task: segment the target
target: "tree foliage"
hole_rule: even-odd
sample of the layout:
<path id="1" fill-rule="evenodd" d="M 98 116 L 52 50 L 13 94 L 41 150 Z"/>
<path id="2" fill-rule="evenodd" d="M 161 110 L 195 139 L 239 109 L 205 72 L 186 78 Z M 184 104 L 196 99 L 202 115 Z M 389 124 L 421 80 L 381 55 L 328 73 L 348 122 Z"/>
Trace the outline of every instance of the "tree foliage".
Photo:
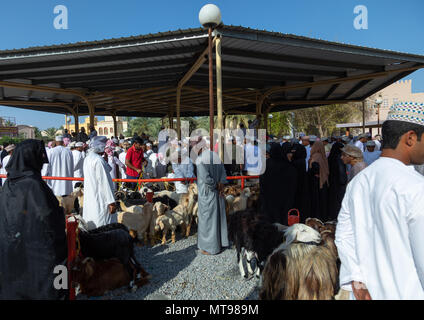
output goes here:
<path id="1" fill-rule="evenodd" d="M 52 127 L 50 128 L 46 128 L 48 129 L 44 130 L 48 138 L 53 140 L 55 138 L 56 134 L 56 132 L 59 130 L 56 128 Z"/>
<path id="2" fill-rule="evenodd" d="M 353 103 L 351 104 L 340 104 L 317 107 L 302 109 L 294 111 L 294 124 L 297 132 L 304 132 L 304 133 L 317 135 L 323 137 L 335 134 L 341 134 L 343 130 L 337 129 L 335 124 L 343 123 L 362 122 L 362 103 Z M 366 113 L 366 117 L 373 111 L 367 107 L 365 111 Z"/>

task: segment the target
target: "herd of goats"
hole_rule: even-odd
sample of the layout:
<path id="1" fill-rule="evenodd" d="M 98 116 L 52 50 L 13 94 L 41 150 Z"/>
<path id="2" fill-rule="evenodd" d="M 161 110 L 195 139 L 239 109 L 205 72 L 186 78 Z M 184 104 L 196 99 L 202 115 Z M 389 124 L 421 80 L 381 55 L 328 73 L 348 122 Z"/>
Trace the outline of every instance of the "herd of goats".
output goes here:
<path id="1" fill-rule="evenodd" d="M 255 277 L 259 279 L 260 286 L 259 299 L 266 300 L 322 300 L 337 299 L 339 290 L 338 277 L 340 263 L 335 242 L 336 222 L 323 222 L 314 218 L 307 218 L 304 224 L 298 223 L 288 226 L 269 222 L 260 210 L 259 197 L 259 188 L 255 186 L 242 189 L 239 185 L 229 185 L 225 190 L 226 210 L 229 240 L 236 249 L 238 264 L 241 276 L 247 279 Z M 88 296 L 100 296 L 111 290 L 125 286 L 133 291 L 147 283 L 151 277 L 134 257 L 134 245 L 149 245 L 153 246 L 160 242 L 166 245 L 169 232 L 173 244 L 176 240 L 176 232 L 181 231 L 181 237 L 188 237 L 198 218 L 197 185 L 194 183 L 189 185 L 187 194 L 180 195 L 173 191 L 166 190 L 156 191 L 160 188 L 157 184 L 142 188 L 138 191 L 129 190 L 124 187 L 114 193 L 118 210 L 116 223 L 93 229 L 83 220 L 83 184 L 78 184 L 71 195 L 63 198 L 57 197 L 67 217 L 78 222 L 77 242 L 80 253 L 71 265 L 71 273 L 73 284 L 77 291 Z M 155 191 L 152 201 L 147 201 L 146 193 Z"/>

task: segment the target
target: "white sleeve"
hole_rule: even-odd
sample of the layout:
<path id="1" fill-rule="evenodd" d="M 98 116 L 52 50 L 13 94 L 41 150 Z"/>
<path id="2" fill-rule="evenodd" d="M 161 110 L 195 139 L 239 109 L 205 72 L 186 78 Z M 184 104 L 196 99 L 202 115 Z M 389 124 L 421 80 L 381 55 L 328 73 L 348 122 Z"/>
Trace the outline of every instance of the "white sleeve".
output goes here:
<path id="1" fill-rule="evenodd" d="M 415 265 L 419 279 L 420 279 L 421 285 L 424 289 L 424 231 L 424 202 L 421 198 L 417 200 L 416 204 L 407 217 L 407 221 L 409 232 L 409 237 L 411 249 Z"/>
<path id="2" fill-rule="evenodd" d="M 341 263 L 340 273 L 339 277 L 340 281 L 340 286 L 345 290 L 352 291 L 351 282 L 354 281 L 364 282 L 357 260 L 355 236 L 352 225 L 352 219 L 349 207 L 351 199 L 349 184 L 344 198 L 342 202 L 342 206 L 337 219 L 337 224 L 335 242 Z"/>

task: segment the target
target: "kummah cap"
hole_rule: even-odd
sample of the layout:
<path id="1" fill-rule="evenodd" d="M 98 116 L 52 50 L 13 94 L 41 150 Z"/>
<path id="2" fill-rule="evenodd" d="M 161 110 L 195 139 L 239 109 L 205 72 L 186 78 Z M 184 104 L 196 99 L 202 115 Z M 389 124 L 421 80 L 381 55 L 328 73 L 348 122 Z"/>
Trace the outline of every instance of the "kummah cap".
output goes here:
<path id="1" fill-rule="evenodd" d="M 63 136 L 60 135 L 55 137 L 55 141 L 59 141 L 60 143 L 60 141 L 63 142 Z"/>
<path id="2" fill-rule="evenodd" d="M 75 145 L 75 147 L 83 147 L 84 145 L 84 143 L 82 142 L 76 142 Z"/>
<path id="3" fill-rule="evenodd" d="M 346 143 L 350 141 L 350 138 L 347 136 L 345 135 L 341 137 L 342 141 L 346 142 Z"/>
<path id="4" fill-rule="evenodd" d="M 12 145 L 8 145 L 5 149 L 6 152 L 9 152 L 15 149 L 16 146 L 13 144 Z"/>
<path id="5" fill-rule="evenodd" d="M 424 103 L 406 102 L 402 102 L 392 106 L 388 114 L 387 120 L 401 121 L 408 122 L 424 126 Z"/>
<path id="6" fill-rule="evenodd" d="M 348 145 L 341 149 L 342 152 L 346 153 L 346 154 L 355 158 L 363 158 L 363 154 L 361 150 L 357 147 L 348 144 Z"/>
<path id="7" fill-rule="evenodd" d="M 317 141 L 317 137 L 315 135 L 311 135 L 309 139 L 312 143 L 313 142 Z"/>
<path id="8" fill-rule="evenodd" d="M 363 133 L 358 136 L 358 140 L 362 138 L 367 138 L 367 134 L 365 133 Z"/>
<path id="9" fill-rule="evenodd" d="M 377 144 L 373 141 L 371 140 L 367 142 L 366 145 L 368 147 L 375 147 L 376 145 Z"/>
<path id="10" fill-rule="evenodd" d="M 290 137 L 292 136 L 287 135 L 283 136 L 284 141 L 285 140 L 288 140 L 292 138 Z"/>
<path id="11" fill-rule="evenodd" d="M 70 148 L 75 148 L 76 146 L 76 142 L 74 141 L 75 142 L 71 142 L 69 145 Z"/>

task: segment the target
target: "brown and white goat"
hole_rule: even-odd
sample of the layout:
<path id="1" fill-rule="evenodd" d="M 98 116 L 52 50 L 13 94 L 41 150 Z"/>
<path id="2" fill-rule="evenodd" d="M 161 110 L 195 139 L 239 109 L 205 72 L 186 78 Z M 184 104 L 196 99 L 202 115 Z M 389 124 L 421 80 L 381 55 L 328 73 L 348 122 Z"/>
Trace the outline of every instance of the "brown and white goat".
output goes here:
<path id="1" fill-rule="evenodd" d="M 319 233 L 311 227 L 297 223 L 285 231 L 286 239 L 285 243 L 275 250 L 273 254 L 269 257 L 265 266 L 263 274 L 263 284 L 260 293 L 260 299 L 265 300 L 328 300 L 333 299 L 338 289 L 338 272 L 336 262 L 337 259 L 331 249 L 325 245 L 321 245 L 321 237 Z"/>
<path id="2" fill-rule="evenodd" d="M 83 192 L 81 188 L 79 187 L 78 187 L 69 195 L 65 197 L 60 196 L 56 196 L 56 197 L 59 202 L 59 206 L 63 207 L 64 209 L 64 214 L 67 215 L 71 214 L 74 208 L 75 200 L 83 196 Z M 80 209 L 81 207 L 81 202 L 80 204 Z"/>
<path id="3" fill-rule="evenodd" d="M 106 292 L 125 286 L 130 286 L 131 290 L 135 291 L 139 287 L 147 283 L 149 276 L 146 272 L 132 284 L 131 277 L 125 267 L 118 259 L 114 258 L 106 260 L 102 260 L 96 261 L 92 258 L 89 257 L 82 260 L 77 259 L 71 270 L 73 285 L 79 284 L 81 293 L 85 294 L 88 296 L 103 296 Z"/>
<path id="4" fill-rule="evenodd" d="M 166 237 L 168 232 L 171 231 L 171 237 L 172 243 L 175 243 L 176 237 L 175 231 L 178 226 L 183 226 L 187 223 L 187 219 L 188 215 L 187 212 L 187 208 L 179 205 L 172 210 L 166 211 L 164 215 L 159 216 L 156 220 L 156 224 L 155 229 L 157 231 L 162 231 L 162 244 L 166 244 Z"/>
<path id="5" fill-rule="evenodd" d="M 231 195 L 230 195 L 225 198 L 227 205 L 228 210 L 228 214 L 231 214 L 238 211 L 243 211 L 247 209 L 248 200 L 250 196 L 250 188 L 246 188 L 241 191 L 240 196 L 235 197 Z"/>

